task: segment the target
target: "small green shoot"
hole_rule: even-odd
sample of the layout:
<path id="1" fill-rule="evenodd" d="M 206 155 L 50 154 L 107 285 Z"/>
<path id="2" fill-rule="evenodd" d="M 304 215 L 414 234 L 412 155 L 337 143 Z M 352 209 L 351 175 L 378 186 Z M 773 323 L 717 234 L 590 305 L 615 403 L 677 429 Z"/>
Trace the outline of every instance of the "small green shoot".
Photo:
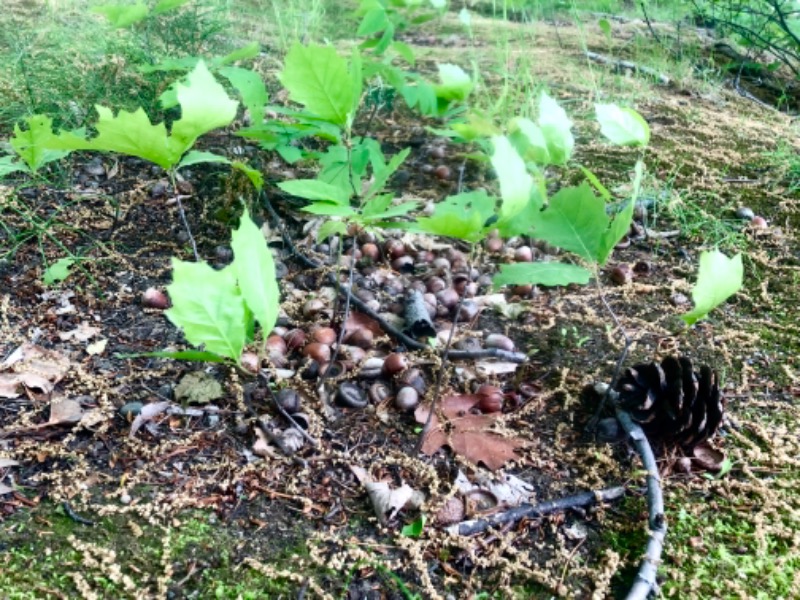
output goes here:
<path id="1" fill-rule="evenodd" d="M 401 535 L 408 537 L 416 538 L 420 537 L 423 531 L 426 522 L 426 518 L 424 514 L 422 514 L 415 520 L 411 523 L 404 526 L 401 530 Z"/>

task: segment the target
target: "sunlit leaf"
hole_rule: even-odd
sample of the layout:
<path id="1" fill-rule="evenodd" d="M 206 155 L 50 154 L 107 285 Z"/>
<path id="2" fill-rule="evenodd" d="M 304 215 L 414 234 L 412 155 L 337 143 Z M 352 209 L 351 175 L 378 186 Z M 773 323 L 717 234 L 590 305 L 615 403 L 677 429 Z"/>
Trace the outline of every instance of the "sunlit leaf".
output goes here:
<path id="1" fill-rule="evenodd" d="M 305 106 L 307 110 L 326 120 L 341 126 L 346 125 L 354 101 L 352 84 L 348 73 L 346 61 L 332 47 L 315 45 L 307 46 L 295 42 L 286 56 L 283 70 L 279 76 L 281 82 L 289 92 L 291 99 Z"/>
<path id="2" fill-rule="evenodd" d="M 629 108 L 622 108 L 614 104 L 595 104 L 596 117 L 601 127 L 601 133 L 614 144 L 626 146 L 645 146 L 649 143 L 650 133 L 649 126 L 642 116 L 634 110 Z"/>
<path id="3" fill-rule="evenodd" d="M 548 207 L 541 212 L 540 219 L 541 226 L 534 232 L 534 236 L 556 246 L 572 252 L 592 262 L 597 261 L 600 254 L 602 240 L 609 223 L 605 210 L 605 203 L 595 195 L 588 184 L 584 182 L 581 186 L 563 188 L 551 198 Z"/>
<path id="4" fill-rule="evenodd" d="M 493 136 L 492 141 L 494 151 L 490 160 L 499 180 L 501 200 L 499 211 L 500 220 L 507 220 L 512 218 L 523 210 L 529 201 L 533 185 L 533 179 L 527 170 L 524 162 L 507 137 L 503 136 Z"/>
<path id="5" fill-rule="evenodd" d="M 693 310 L 681 317 L 687 324 L 691 325 L 703 318 L 712 310 L 721 304 L 740 289 L 743 283 L 743 265 L 741 253 L 730 259 L 718 250 L 704 251 L 700 256 L 698 278 L 692 292 L 692 297 L 695 306 Z"/>
<path id="6" fill-rule="evenodd" d="M 148 15 L 149 11 L 145 4 L 140 2 L 135 4 L 109 4 L 96 6 L 91 9 L 95 13 L 104 15 L 114 27 L 121 28 L 128 27 L 145 19 Z"/>
<path id="7" fill-rule="evenodd" d="M 276 185 L 286 192 L 292 195 L 309 200 L 330 202 L 341 205 L 349 205 L 350 193 L 335 185 L 318 180 L 312 179 L 300 179 L 280 182 Z"/>
<path id="8" fill-rule="evenodd" d="M 235 273 L 230 267 L 217 271 L 204 262 L 196 263 L 183 261 L 172 258 L 173 281 L 167 288 L 173 306 L 164 313 L 173 324 L 182 329 L 188 341 L 195 346 L 204 345 L 207 351 L 238 361 L 245 343 L 245 303 L 237 285 Z"/>
<path id="9" fill-rule="evenodd" d="M 69 154 L 70 150 L 52 150 L 51 146 L 55 135 L 52 129 L 52 119 L 45 115 L 34 115 L 26 118 L 27 129 L 23 130 L 16 124 L 14 128 L 14 135 L 10 140 L 11 147 L 27 165 L 33 174 L 46 164 L 64 157 Z"/>
<path id="10" fill-rule="evenodd" d="M 434 86 L 436 96 L 445 100 L 452 101 L 463 101 L 468 97 L 473 87 L 473 82 L 471 78 L 462 68 L 457 65 L 446 63 L 437 65 L 441 84 Z"/>
<path id="11" fill-rule="evenodd" d="M 476 242 L 482 239 L 486 233 L 486 222 L 494 216 L 495 202 L 484 190 L 480 190 L 448 197 L 443 201 L 435 205 L 434 212 L 430 217 L 421 217 L 417 219 L 416 227 L 410 227 L 424 232 Z"/>
<path id="12" fill-rule="evenodd" d="M 561 106 L 547 94 L 542 92 L 539 102 L 539 111 L 538 124 L 546 141 L 549 154 L 549 160 L 550 164 L 562 165 L 567 163 L 571 157 L 574 146 L 574 137 L 571 131 L 572 123 Z"/>
<path id="13" fill-rule="evenodd" d="M 231 266 L 236 276 L 241 293 L 247 306 L 251 311 L 265 334 L 270 333 L 276 323 L 280 302 L 280 295 L 277 282 L 274 260 L 263 233 L 252 220 L 246 207 L 241 218 L 239 228 L 233 231 L 231 245 L 234 255 L 234 259 Z"/>
<path id="14" fill-rule="evenodd" d="M 259 74 L 249 69 L 237 67 L 224 67 L 219 70 L 220 75 L 226 78 L 241 96 L 243 104 L 247 109 L 250 115 L 251 122 L 256 126 L 262 123 L 264 119 L 264 110 L 269 97 L 265 84 Z"/>
<path id="15" fill-rule="evenodd" d="M 568 285 L 573 283 L 584 284 L 588 283 L 592 274 L 588 269 L 572 264 L 550 261 L 552 262 L 540 262 L 518 263 L 503 265 L 493 279 L 493 285 L 495 289 L 505 285 L 538 285 L 551 286 Z"/>

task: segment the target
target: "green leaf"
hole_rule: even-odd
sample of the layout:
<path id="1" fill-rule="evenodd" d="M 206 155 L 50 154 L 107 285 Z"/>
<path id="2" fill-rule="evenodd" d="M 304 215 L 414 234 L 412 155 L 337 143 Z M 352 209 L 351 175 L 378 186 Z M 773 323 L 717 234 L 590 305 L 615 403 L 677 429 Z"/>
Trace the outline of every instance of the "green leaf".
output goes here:
<path id="1" fill-rule="evenodd" d="M 615 144 L 625 146 L 647 146 L 650 136 L 650 130 L 646 121 L 635 110 L 628 108 L 621 108 L 614 104 L 595 104 L 596 117 L 601 127 L 601 133 L 610 141 Z"/>
<path id="2" fill-rule="evenodd" d="M 116 352 L 115 357 L 120 358 L 132 358 L 145 357 L 166 358 L 196 362 L 204 362 L 219 363 L 226 362 L 227 358 L 211 352 L 194 350 L 186 350 L 184 351 L 158 351 L 142 353 L 125 354 Z"/>
<path id="3" fill-rule="evenodd" d="M 376 33 L 383 30 L 388 25 L 388 20 L 385 8 L 381 7 L 376 7 L 365 12 L 361 22 L 357 30 L 356 35 L 362 37 L 371 36 Z"/>
<path id="4" fill-rule="evenodd" d="M 237 102 L 230 100 L 222 87 L 212 76 L 202 60 L 188 76 L 186 84 L 178 84 L 176 88 L 177 97 L 181 105 L 181 118 L 173 123 L 171 135 L 167 135 L 164 123 L 153 125 L 142 108 L 129 112 L 121 110 L 115 117 L 110 109 L 100 106 L 96 107 L 99 117 L 95 127 L 98 135 L 88 140 L 72 133 L 62 133 L 52 141 L 51 148 L 68 150 L 94 150 L 116 152 L 138 157 L 152 162 L 167 170 L 176 166 L 185 152 L 189 150 L 199 136 L 213 129 L 227 125 L 232 121 L 236 113 Z"/>
<path id="5" fill-rule="evenodd" d="M 14 134 L 10 141 L 12 148 L 27 165 L 31 173 L 35 174 L 41 167 L 50 162 L 60 159 L 69 154 L 70 150 L 54 150 L 50 148 L 56 137 L 52 130 L 52 119 L 45 115 L 34 115 L 26 118 L 27 130 L 23 130 L 15 123 Z"/>
<path id="6" fill-rule="evenodd" d="M 177 168 L 182 168 L 200 163 L 217 163 L 230 164 L 230 160 L 223 156 L 211 152 L 192 150 L 184 155 Z"/>
<path id="7" fill-rule="evenodd" d="M 320 202 L 316 202 L 302 207 L 302 211 L 318 215 L 349 218 L 357 215 L 357 212 L 353 208 L 348 205 L 342 205 Z"/>
<path id="8" fill-rule="evenodd" d="M 256 57 L 259 53 L 261 48 L 259 42 L 251 42 L 251 43 L 235 50 L 220 58 L 218 64 L 223 65 L 231 64 L 231 63 Z"/>
<path id="9" fill-rule="evenodd" d="M 217 272 L 205 262 L 197 263 L 186 262 L 172 258 L 173 282 L 167 288 L 173 306 L 165 312 L 168 319 L 176 326 L 182 329 L 188 341 L 195 346 L 204 345 L 207 351 L 229 358 L 238 362 L 245 343 L 245 304 L 236 282 L 236 276 L 231 266 Z"/>
<path id="10" fill-rule="evenodd" d="M 595 195 L 587 182 L 580 186 L 563 188 L 552 197 L 548 206 L 539 216 L 539 226 L 533 233 L 534 237 L 544 240 L 556 246 L 572 252 L 592 262 L 598 261 L 603 236 L 608 226 L 609 221 L 605 211 L 605 203 Z"/>
<path id="11" fill-rule="evenodd" d="M 571 131 L 572 123 L 561 106 L 546 93 L 542 92 L 539 102 L 539 114 L 538 123 L 547 144 L 550 164 L 563 165 L 567 163 L 571 157 L 574 146 L 574 138 Z"/>
<path id="12" fill-rule="evenodd" d="M 71 266 L 75 263 L 75 259 L 71 257 L 63 257 L 52 264 L 47 268 L 43 274 L 43 282 L 45 286 L 49 286 L 56 282 L 62 281 L 67 278 L 70 273 Z"/>
<path id="13" fill-rule="evenodd" d="M 381 221 L 392 218 L 406 215 L 419 207 L 419 202 L 406 202 L 387 208 L 383 213 L 372 216 L 363 216 L 363 220 L 370 223 L 380 220 Z"/>
<path id="14" fill-rule="evenodd" d="M 334 235 L 347 235 L 347 226 L 344 222 L 336 220 L 325 221 L 320 228 L 317 235 L 317 241 L 320 242 Z"/>
<path id="15" fill-rule="evenodd" d="M 349 205 L 350 194 L 346 191 L 339 187 L 323 181 L 312 179 L 302 179 L 280 182 L 277 185 L 284 191 L 294 196 L 308 200 L 330 202 L 340 205 Z"/>
<path id="16" fill-rule="evenodd" d="M 638 160 L 635 167 L 635 175 L 633 185 L 633 195 L 624 205 L 622 209 L 614 217 L 602 238 L 597 259 L 599 264 L 604 265 L 614 248 L 629 231 L 633 218 L 634 210 L 639 194 L 644 171 L 644 161 Z M 596 187 L 599 185 L 605 191 L 598 181 Z M 590 173 L 588 170 L 584 173 Z"/>
<path id="17" fill-rule="evenodd" d="M 612 34 L 612 28 L 610 23 L 608 19 L 602 18 L 598 20 L 598 25 L 600 29 L 607 38 L 610 38 Z"/>
<path id="18" fill-rule="evenodd" d="M 353 50 L 350 65 L 350 74 L 352 89 L 352 94 L 353 98 L 350 115 L 352 119 L 357 114 L 363 91 L 364 76 L 363 75 L 363 65 L 361 55 L 358 48 L 356 46 Z"/>
<path id="19" fill-rule="evenodd" d="M 579 167 L 588 181 L 601 196 L 606 203 L 611 202 L 612 197 L 607 188 L 603 185 L 592 171 L 581 165 Z"/>
<path id="20" fill-rule="evenodd" d="M 437 64 L 441 84 L 434 86 L 435 93 L 438 98 L 450 101 L 464 101 L 469 95 L 473 87 L 473 82 L 471 78 L 460 66 L 447 63 Z"/>
<path id="21" fill-rule="evenodd" d="M 528 160 L 538 165 L 545 166 L 552 163 L 547 141 L 540 127 L 532 121 L 526 118 L 519 117 L 513 119 L 509 124 L 510 140 L 521 155 Z"/>
<path id="22" fill-rule="evenodd" d="M 729 259 L 726 255 L 717 250 L 703 252 L 700 257 L 699 264 L 698 280 L 693 289 L 692 296 L 695 306 L 693 310 L 681 317 L 687 324 L 691 325 L 703 318 L 711 311 L 737 292 L 743 285 L 743 265 L 741 253 Z"/>
<path id="23" fill-rule="evenodd" d="M 219 73 L 227 79 L 240 95 L 244 105 L 250 113 L 251 122 L 256 126 L 262 124 L 264 117 L 264 109 L 268 100 L 268 93 L 265 85 L 261 77 L 255 72 L 249 69 L 237 67 L 224 67 L 219 69 Z"/>
<path id="24" fill-rule="evenodd" d="M 404 526 L 401 530 L 401 535 L 408 537 L 417 538 L 422 534 L 426 522 L 426 518 L 424 514 L 421 514 L 416 520 L 409 524 Z"/>
<path id="25" fill-rule="evenodd" d="M 230 163 L 233 168 L 245 174 L 251 182 L 257 191 L 261 191 L 264 184 L 264 177 L 260 171 L 251 167 L 245 163 L 238 161 L 234 161 Z"/>
<path id="26" fill-rule="evenodd" d="M 514 263 L 501 266 L 499 272 L 493 277 L 493 287 L 497 289 L 505 285 L 538 285 L 551 286 L 568 285 L 573 283 L 584 284 L 588 283 L 593 273 L 581 266 L 553 261 L 547 262 Z"/>
<path id="27" fill-rule="evenodd" d="M 0 179 L 12 173 L 21 171 L 24 172 L 30 172 L 29 168 L 23 163 L 17 161 L 15 157 L 11 155 L 0 157 Z"/>
<path id="28" fill-rule="evenodd" d="M 533 179 L 527 171 L 525 164 L 522 158 L 517 152 L 507 137 L 503 136 L 494 136 L 491 141 L 495 149 L 490 160 L 499 180 L 501 200 L 499 210 L 499 219 L 508 221 L 521 212 L 529 202 L 533 186 Z"/>
<path id="29" fill-rule="evenodd" d="M 191 0 L 160 0 L 155 6 L 152 11 L 152 15 L 157 15 L 162 14 L 169 11 L 174 10 L 188 3 Z"/>
<path id="30" fill-rule="evenodd" d="M 145 19 L 149 12 L 147 6 L 143 3 L 131 4 L 133 5 L 119 4 L 110 4 L 95 6 L 91 10 L 95 13 L 104 15 L 114 27 L 121 28 L 126 28 Z"/>
<path id="31" fill-rule="evenodd" d="M 299 147 L 288 145 L 280 145 L 276 146 L 275 150 L 287 164 L 293 164 L 303 158 L 303 152 Z"/>
<path id="32" fill-rule="evenodd" d="M 407 43 L 395 40 L 391 43 L 390 47 L 411 66 L 415 66 L 415 55 L 412 47 Z"/>
<path id="33" fill-rule="evenodd" d="M 186 78 L 186 83 L 178 83 L 176 92 L 181 109 L 181 118 L 172 124 L 170 142 L 180 149 L 181 155 L 191 147 L 199 136 L 215 129 L 230 125 L 236 116 L 238 102 L 229 98 L 222 85 L 218 83 L 202 60 Z"/>
<path id="34" fill-rule="evenodd" d="M 340 126 L 345 126 L 354 102 L 352 84 L 348 74 L 346 61 L 338 55 L 333 47 L 313 45 L 306 47 L 296 42 L 286 55 L 284 68 L 279 77 L 281 82 L 289 92 L 291 99 L 305 106 L 307 110 L 324 119 Z"/>
<path id="35" fill-rule="evenodd" d="M 417 219 L 416 227 L 412 225 L 409 229 L 417 229 L 424 232 L 461 239 L 474 243 L 482 239 L 486 233 L 485 223 L 495 214 L 495 201 L 483 190 L 479 190 L 448 197 L 443 201 L 435 205 L 434 212 L 430 217 L 421 217 Z"/>
<path id="36" fill-rule="evenodd" d="M 411 148 L 406 148 L 391 158 L 389 163 L 383 168 L 373 173 L 373 181 L 365 196 L 367 199 L 381 192 L 389 179 L 406 159 L 410 152 Z"/>
<path id="37" fill-rule="evenodd" d="M 252 220 L 246 206 L 238 229 L 233 231 L 231 245 L 234 255 L 234 259 L 231 265 L 246 305 L 250 309 L 265 335 L 269 334 L 275 325 L 280 304 L 280 297 L 273 257 L 262 232 Z"/>

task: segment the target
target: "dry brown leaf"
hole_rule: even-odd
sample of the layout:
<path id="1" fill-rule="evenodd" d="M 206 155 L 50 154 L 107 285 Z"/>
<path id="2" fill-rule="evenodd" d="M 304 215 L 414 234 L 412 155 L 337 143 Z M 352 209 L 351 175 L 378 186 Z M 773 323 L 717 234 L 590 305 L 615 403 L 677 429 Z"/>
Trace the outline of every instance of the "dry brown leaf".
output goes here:
<path id="1" fill-rule="evenodd" d="M 172 403 L 165 401 L 148 404 L 142 407 L 141 411 L 134 420 L 131 425 L 131 429 L 129 433 L 129 437 L 134 437 L 137 431 L 146 423 L 165 411 Z"/>
<path id="2" fill-rule="evenodd" d="M 100 333 L 100 328 L 91 326 L 84 320 L 77 328 L 66 332 L 59 332 L 58 336 L 63 341 L 68 341 L 73 340 L 81 342 L 87 341 Z"/>
<path id="3" fill-rule="evenodd" d="M 42 391 L 44 393 L 50 393 L 58 382 L 64 377 L 70 366 L 70 360 L 61 354 L 35 345 L 26 343 L 20 346 L 0 365 L 0 369 L 8 371 L 0 374 L 0 397 L 9 398 L 16 398 L 22 393 L 21 386 Z"/>
<path id="4" fill-rule="evenodd" d="M 73 424 L 78 422 L 82 419 L 84 412 L 79 401 L 61 397 L 55 397 L 51 400 L 50 409 L 50 416 L 47 425 Z"/>
<path id="5" fill-rule="evenodd" d="M 441 403 L 441 412 L 446 419 L 445 424 L 441 423 L 437 414 L 432 415 L 431 427 L 423 441 L 422 450 L 425 454 L 431 455 L 444 446 L 450 447 L 452 451 L 464 457 L 476 465 L 482 463 L 492 470 L 497 470 L 510 460 L 520 459 L 514 450 L 527 446 L 528 442 L 519 438 L 506 437 L 494 430 L 493 426 L 500 414 L 474 414 L 470 411 L 480 399 L 475 395 L 456 395 L 444 397 Z M 420 423 L 424 423 L 428 420 L 429 406 L 420 406 L 415 412 L 415 418 Z"/>
<path id="6" fill-rule="evenodd" d="M 397 488 L 390 487 L 389 483 L 384 481 L 374 481 L 365 469 L 357 466 L 350 466 L 351 470 L 356 476 L 364 487 L 371 501 L 374 510 L 381 523 L 385 523 L 393 519 L 403 507 L 418 508 L 424 501 L 424 494 L 412 488 L 406 482 Z"/>
<path id="7" fill-rule="evenodd" d="M 709 442 L 705 441 L 693 447 L 692 454 L 693 465 L 696 470 L 707 471 L 714 473 L 719 472 L 722 468 L 726 457 L 725 453 L 715 448 Z"/>

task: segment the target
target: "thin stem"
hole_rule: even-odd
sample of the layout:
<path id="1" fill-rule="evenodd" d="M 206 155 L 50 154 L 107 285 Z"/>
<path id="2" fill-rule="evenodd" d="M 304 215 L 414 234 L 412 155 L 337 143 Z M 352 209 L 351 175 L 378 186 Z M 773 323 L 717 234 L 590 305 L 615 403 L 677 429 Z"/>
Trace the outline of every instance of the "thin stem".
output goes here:
<path id="1" fill-rule="evenodd" d="M 177 187 L 176 175 L 174 169 L 168 171 L 174 196 L 178 209 L 180 218 L 187 234 L 192 247 L 194 257 L 196 262 L 200 261 L 197 245 L 186 216 L 181 200 L 181 196 L 178 192 Z"/>

